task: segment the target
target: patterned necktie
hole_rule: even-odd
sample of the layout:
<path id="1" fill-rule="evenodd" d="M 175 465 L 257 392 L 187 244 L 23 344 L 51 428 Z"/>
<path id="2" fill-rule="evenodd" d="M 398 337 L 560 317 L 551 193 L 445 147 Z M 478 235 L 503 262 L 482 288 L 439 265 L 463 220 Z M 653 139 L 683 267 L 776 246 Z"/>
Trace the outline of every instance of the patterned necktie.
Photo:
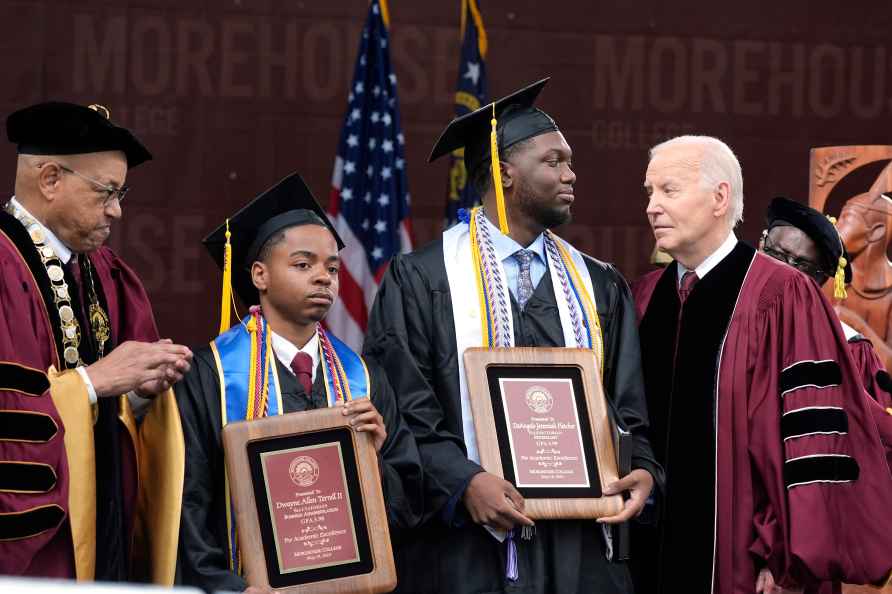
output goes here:
<path id="1" fill-rule="evenodd" d="M 678 287 L 678 294 L 681 305 L 683 304 L 689 296 L 694 286 L 699 279 L 696 273 L 692 271 L 686 271 L 682 277 L 681 281 Z"/>
<path id="2" fill-rule="evenodd" d="M 523 309 L 526 303 L 532 295 L 533 291 L 533 287 L 531 275 L 531 261 L 535 254 L 531 250 L 521 249 L 514 253 L 513 256 L 517 261 L 519 265 L 519 271 L 517 289 L 517 300 L 521 310 Z"/>
<path id="3" fill-rule="evenodd" d="M 290 365 L 298 380 L 303 387 L 305 392 L 308 396 L 311 394 L 312 378 L 312 371 L 313 365 L 311 356 L 304 352 L 299 351 L 294 357 Z"/>

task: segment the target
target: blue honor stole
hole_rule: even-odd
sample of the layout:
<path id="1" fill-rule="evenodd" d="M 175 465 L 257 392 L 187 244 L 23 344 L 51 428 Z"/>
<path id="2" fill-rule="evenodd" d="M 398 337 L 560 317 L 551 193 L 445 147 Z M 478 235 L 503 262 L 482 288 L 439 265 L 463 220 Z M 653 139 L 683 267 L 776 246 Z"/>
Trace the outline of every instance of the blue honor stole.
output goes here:
<path id="1" fill-rule="evenodd" d="M 252 308 L 249 315 L 210 343 L 218 374 L 222 424 L 283 414 L 280 384 L 268 324 L 258 308 Z M 336 337 L 328 334 L 319 326 L 317 330 L 319 338 L 319 358 L 324 376 L 328 407 L 371 396 L 370 382 L 367 368 L 361 357 Z M 238 547 L 235 512 L 232 505 L 227 473 L 225 477 L 227 525 L 230 570 L 241 575 L 242 569 Z"/>

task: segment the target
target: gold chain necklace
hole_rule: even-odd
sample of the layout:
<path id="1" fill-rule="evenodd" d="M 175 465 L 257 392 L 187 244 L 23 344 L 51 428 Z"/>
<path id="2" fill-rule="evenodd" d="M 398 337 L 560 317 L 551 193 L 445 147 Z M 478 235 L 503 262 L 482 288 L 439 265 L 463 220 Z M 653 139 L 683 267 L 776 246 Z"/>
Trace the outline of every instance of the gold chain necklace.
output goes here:
<path id="1" fill-rule="evenodd" d="M 71 369 L 83 364 L 78 348 L 81 340 L 81 330 L 73 309 L 68 285 L 65 281 L 62 262 L 55 253 L 51 246 L 47 245 L 45 234 L 40 224 L 34 219 L 18 208 L 9 201 L 6 206 L 6 211 L 18 220 L 26 229 L 40 257 L 51 284 L 52 296 L 60 318 L 63 344 L 63 357 L 66 368 Z"/>

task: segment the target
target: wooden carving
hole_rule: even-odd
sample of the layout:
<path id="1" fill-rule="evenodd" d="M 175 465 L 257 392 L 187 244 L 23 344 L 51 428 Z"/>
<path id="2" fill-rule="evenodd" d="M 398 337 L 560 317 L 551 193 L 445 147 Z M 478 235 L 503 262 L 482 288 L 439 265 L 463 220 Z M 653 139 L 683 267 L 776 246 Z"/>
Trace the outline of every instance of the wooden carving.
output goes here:
<path id="1" fill-rule="evenodd" d="M 855 159 L 853 153 L 845 152 L 844 153 L 830 154 L 823 158 L 817 165 L 814 172 L 816 184 L 820 187 L 832 182 L 835 183 L 845 175 L 844 170 L 849 168 Z"/>
<path id="2" fill-rule="evenodd" d="M 870 339 L 888 369 L 892 369 L 892 265 L 886 256 L 892 233 L 892 161 L 883 170 L 867 192 L 849 198 L 838 215 L 837 227 L 852 261 L 853 279 L 847 289 L 848 297 L 835 305 L 840 319 Z M 892 159 L 892 146 L 850 146 L 846 147 L 825 147 L 812 149 L 810 160 L 809 206 L 824 212 L 827 199 L 835 185 L 848 174 L 860 167 L 878 161 Z M 832 297 L 832 279 L 825 288 L 825 292 Z"/>

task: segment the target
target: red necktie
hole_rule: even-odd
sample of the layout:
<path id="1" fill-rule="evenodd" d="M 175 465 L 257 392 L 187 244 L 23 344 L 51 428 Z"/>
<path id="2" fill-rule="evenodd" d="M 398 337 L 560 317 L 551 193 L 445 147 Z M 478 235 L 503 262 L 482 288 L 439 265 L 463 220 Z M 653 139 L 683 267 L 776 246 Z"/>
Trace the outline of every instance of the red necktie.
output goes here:
<path id="1" fill-rule="evenodd" d="M 695 284 L 700 279 L 694 271 L 688 271 L 684 273 L 678 288 L 678 294 L 681 305 L 683 304 L 689 296 Z"/>
<path id="2" fill-rule="evenodd" d="M 291 368 L 307 395 L 311 394 L 313 364 L 311 356 L 304 352 L 299 351 L 294 357 L 291 363 Z"/>

